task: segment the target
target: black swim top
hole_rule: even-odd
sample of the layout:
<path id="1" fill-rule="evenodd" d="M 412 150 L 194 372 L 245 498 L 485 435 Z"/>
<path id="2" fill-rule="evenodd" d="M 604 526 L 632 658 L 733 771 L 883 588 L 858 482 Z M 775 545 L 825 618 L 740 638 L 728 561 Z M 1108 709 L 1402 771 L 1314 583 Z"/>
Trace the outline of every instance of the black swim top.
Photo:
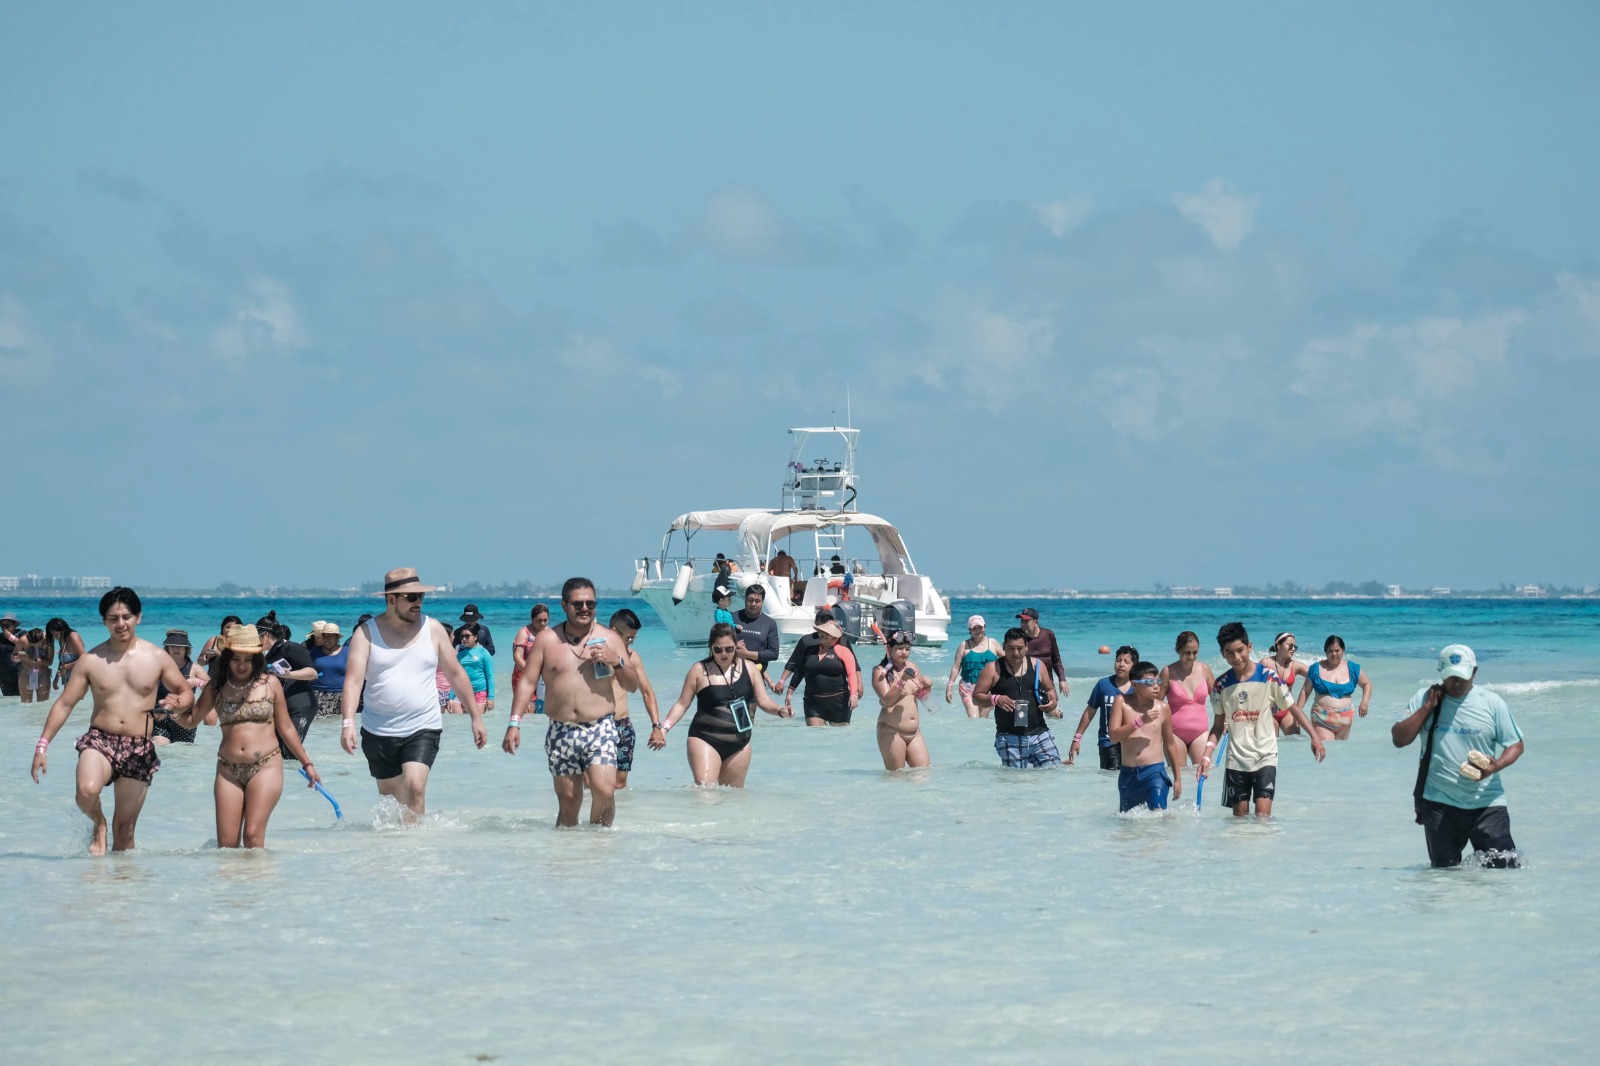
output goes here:
<path id="1" fill-rule="evenodd" d="M 1015 701 L 1027 701 L 1028 706 L 1025 723 L 1020 727 L 1016 724 L 1014 712 L 996 708 L 992 711 L 997 734 L 1032 735 L 1047 731 L 1039 704 L 1044 695 L 1038 679 L 1039 662 L 1030 656 L 1025 658 L 1024 671 L 1019 675 L 1012 675 L 1004 658 L 995 662 L 998 677 L 990 690 L 991 694 L 1009 697 Z"/>
<path id="2" fill-rule="evenodd" d="M 725 725 L 728 732 L 737 731 L 728 705 L 735 700 L 744 698 L 752 714 L 756 708 L 755 695 L 749 665 L 740 660 L 738 676 L 728 683 L 717 683 L 712 681 L 714 663 L 709 657 L 701 662 L 707 678 L 707 684 L 697 695 L 696 723 Z"/>
<path id="3" fill-rule="evenodd" d="M 850 653 L 836 645 L 831 654 L 824 654 L 818 644 L 809 649 L 795 670 L 794 684 L 796 688 L 804 680 L 807 684 L 807 693 L 814 697 L 828 697 L 845 693 L 848 686 L 848 673 L 841 656 Z"/>

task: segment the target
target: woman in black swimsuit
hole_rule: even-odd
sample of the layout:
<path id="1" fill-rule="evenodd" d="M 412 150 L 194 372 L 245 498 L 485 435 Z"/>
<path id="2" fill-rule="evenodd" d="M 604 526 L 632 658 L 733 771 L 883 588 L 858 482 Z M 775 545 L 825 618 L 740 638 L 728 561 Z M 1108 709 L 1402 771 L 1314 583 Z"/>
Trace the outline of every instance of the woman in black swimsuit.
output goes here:
<path id="1" fill-rule="evenodd" d="M 711 656 L 692 665 L 685 679 L 681 694 L 664 717 L 663 737 L 684 714 L 691 700 L 696 700 L 696 712 L 689 729 L 687 756 L 696 785 L 718 784 L 733 787 L 743 787 L 751 756 L 750 744 L 753 728 L 750 706 L 752 702 L 762 710 L 781 717 L 792 717 L 792 711 L 777 705 L 763 685 L 753 684 L 749 664 L 735 656 L 736 634 L 732 625 L 722 623 L 712 626 L 708 643 Z"/>

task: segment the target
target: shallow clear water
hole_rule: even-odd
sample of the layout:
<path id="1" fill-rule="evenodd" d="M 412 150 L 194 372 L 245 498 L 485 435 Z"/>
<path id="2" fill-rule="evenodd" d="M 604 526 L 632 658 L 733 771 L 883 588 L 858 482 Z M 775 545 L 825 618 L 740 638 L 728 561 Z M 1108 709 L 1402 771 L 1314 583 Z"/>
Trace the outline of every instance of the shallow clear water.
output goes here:
<path id="1" fill-rule="evenodd" d="M 0 888 L 7 902 L 0 952 L 3 1062 L 304 1061 L 798 1061 L 1337 1061 L 1589 1061 L 1599 1031 L 1589 1006 L 1600 970 L 1593 704 L 1600 688 L 1600 605 L 1586 602 L 1472 603 L 1074 601 L 1039 604 L 1064 643 L 1073 684 L 1069 718 L 1055 727 L 1063 747 L 1094 675 L 1108 666 L 1094 648 L 1131 641 L 1162 664 L 1175 632 L 1241 617 L 1264 646 L 1277 628 L 1294 628 L 1306 649 L 1338 631 L 1375 681 L 1374 713 L 1318 767 L 1303 740 L 1284 741 L 1274 820 L 1229 818 L 1212 783 L 1198 813 L 1189 794 L 1169 816 L 1117 816 L 1114 775 L 1087 768 L 1019 774 L 998 769 L 990 726 L 937 703 L 924 724 L 936 766 L 916 774 L 884 775 L 867 713 L 849 730 L 815 730 L 762 715 L 748 790 L 690 789 L 679 730 L 663 755 L 642 749 L 613 830 L 552 831 L 554 800 L 538 743 L 512 759 L 497 750 L 504 714 L 492 717 L 490 749 L 473 751 L 465 718 L 450 720 L 430 784 L 428 824 L 402 831 L 379 805 L 363 759 L 343 755 L 326 720 L 307 741 L 347 819 L 289 779 L 262 853 L 219 852 L 211 843 L 214 742 L 167 748 L 140 825 L 137 853 L 86 858 L 86 823 L 72 805 L 72 741 L 89 721 L 85 704 L 63 729 L 46 783 L 34 787 L 25 770 L 46 709 L 0 701 Z M 1432 670 L 1431 649 L 1459 639 L 1478 648 L 1483 682 L 1504 692 L 1527 735 L 1528 754 L 1505 776 L 1523 871 L 1430 871 L 1409 804 L 1416 754 L 1390 746 L 1387 725 Z M 148 603 L 143 635 L 185 622 L 197 639 L 234 606 L 217 600 Z M 695 656 L 650 626 L 639 644 L 666 705 Z M 484 603 L 508 686 L 511 637 L 528 604 Z M 327 616 L 349 625 L 360 604 L 342 601 L 280 609 L 300 630 Z M 99 640 L 85 602 L 22 606 L 25 623 L 61 612 Z M 957 602 L 955 615 L 984 612 L 997 633 L 1017 602 Z M 943 674 L 949 657 L 918 651 L 919 662 Z"/>

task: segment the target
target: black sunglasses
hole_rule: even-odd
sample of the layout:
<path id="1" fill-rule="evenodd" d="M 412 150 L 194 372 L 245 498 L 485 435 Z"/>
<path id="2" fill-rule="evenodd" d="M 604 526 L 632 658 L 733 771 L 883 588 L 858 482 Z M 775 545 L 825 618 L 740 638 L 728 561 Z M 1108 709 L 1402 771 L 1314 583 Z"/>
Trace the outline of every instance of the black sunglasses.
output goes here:
<path id="1" fill-rule="evenodd" d="M 575 610 L 593 610 L 597 605 L 597 601 L 593 600 L 571 600 L 566 602 L 569 607 Z"/>
<path id="2" fill-rule="evenodd" d="M 425 593 L 402 593 L 398 595 L 408 603 L 417 603 L 422 601 L 424 597 Z"/>

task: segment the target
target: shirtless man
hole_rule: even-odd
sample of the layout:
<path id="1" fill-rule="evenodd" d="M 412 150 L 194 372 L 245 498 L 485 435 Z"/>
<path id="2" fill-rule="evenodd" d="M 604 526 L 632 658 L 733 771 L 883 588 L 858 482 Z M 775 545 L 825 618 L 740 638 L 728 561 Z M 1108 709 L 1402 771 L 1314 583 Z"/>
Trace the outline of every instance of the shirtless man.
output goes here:
<path id="1" fill-rule="evenodd" d="M 557 827 L 576 826 L 585 784 L 591 789 L 590 823 L 609 826 L 613 819 L 618 737 L 615 722 L 615 685 L 630 693 L 638 690 L 638 671 L 620 636 L 596 623 L 597 596 L 592 581 L 576 576 L 564 582 L 561 597 L 566 621 L 541 631 L 528 648 L 524 673 L 514 692 L 511 715 L 501 748 L 513 756 L 521 744 L 521 710 L 527 706 L 539 679 L 546 683 L 545 711 L 550 724 L 544 746 L 558 803 Z"/>
<path id="2" fill-rule="evenodd" d="M 357 627 L 351 634 L 342 701 L 341 743 L 346 753 L 355 753 L 358 740 L 381 796 L 391 796 L 402 806 L 407 824 L 413 824 L 424 815 L 426 782 L 439 749 L 443 725 L 435 673 L 442 671 L 457 693 L 472 693 L 471 681 L 455 655 L 449 629 L 440 621 L 423 616 L 423 597 L 436 588 L 420 584 L 415 568 L 398 568 L 385 574 L 386 611 Z M 466 701 L 475 746 L 482 749 L 488 741 L 481 708 L 474 699 Z M 362 724 L 358 734 L 353 709 L 361 706 Z"/>
<path id="3" fill-rule="evenodd" d="M 652 727 L 647 743 L 659 740 L 664 744 L 665 734 L 656 735 L 662 730 L 661 717 L 655 693 L 645 673 L 641 658 L 632 645 L 641 627 L 639 617 L 630 609 L 625 608 L 614 613 L 610 620 L 610 627 L 623 641 L 638 683 L 637 690 L 640 694 Z M 631 770 L 636 744 L 636 731 L 630 719 L 628 693 L 617 684 L 614 692 L 616 724 L 618 735 L 618 756 L 615 789 L 626 789 L 628 774 Z"/>
<path id="4" fill-rule="evenodd" d="M 195 701 L 192 690 L 170 655 L 152 643 L 137 638 L 136 631 L 142 612 L 142 603 L 134 590 L 118 586 L 101 597 L 100 612 L 110 638 L 84 655 L 48 714 L 32 763 L 32 776 L 36 784 L 47 770 L 47 748 L 86 691 L 93 694 L 90 729 L 77 742 L 76 803 L 93 824 L 89 854 L 105 854 L 108 830 L 99 795 L 108 782 L 114 784 L 115 805 L 110 835 L 113 851 L 133 849 L 136 823 L 159 760 L 148 734 L 158 685 L 166 685 L 176 710 L 187 710 Z"/>
<path id="5" fill-rule="evenodd" d="M 1152 662 L 1140 661 L 1130 666 L 1128 693 L 1116 695 L 1111 707 L 1109 733 L 1111 740 L 1120 744 L 1119 811 L 1126 812 L 1145 805 L 1151 811 L 1167 809 L 1169 788 L 1173 799 L 1181 797 L 1182 787 L 1179 766 L 1183 749 L 1179 747 L 1172 732 L 1170 710 L 1166 701 L 1157 697 L 1160 685 L 1159 670 Z"/>

